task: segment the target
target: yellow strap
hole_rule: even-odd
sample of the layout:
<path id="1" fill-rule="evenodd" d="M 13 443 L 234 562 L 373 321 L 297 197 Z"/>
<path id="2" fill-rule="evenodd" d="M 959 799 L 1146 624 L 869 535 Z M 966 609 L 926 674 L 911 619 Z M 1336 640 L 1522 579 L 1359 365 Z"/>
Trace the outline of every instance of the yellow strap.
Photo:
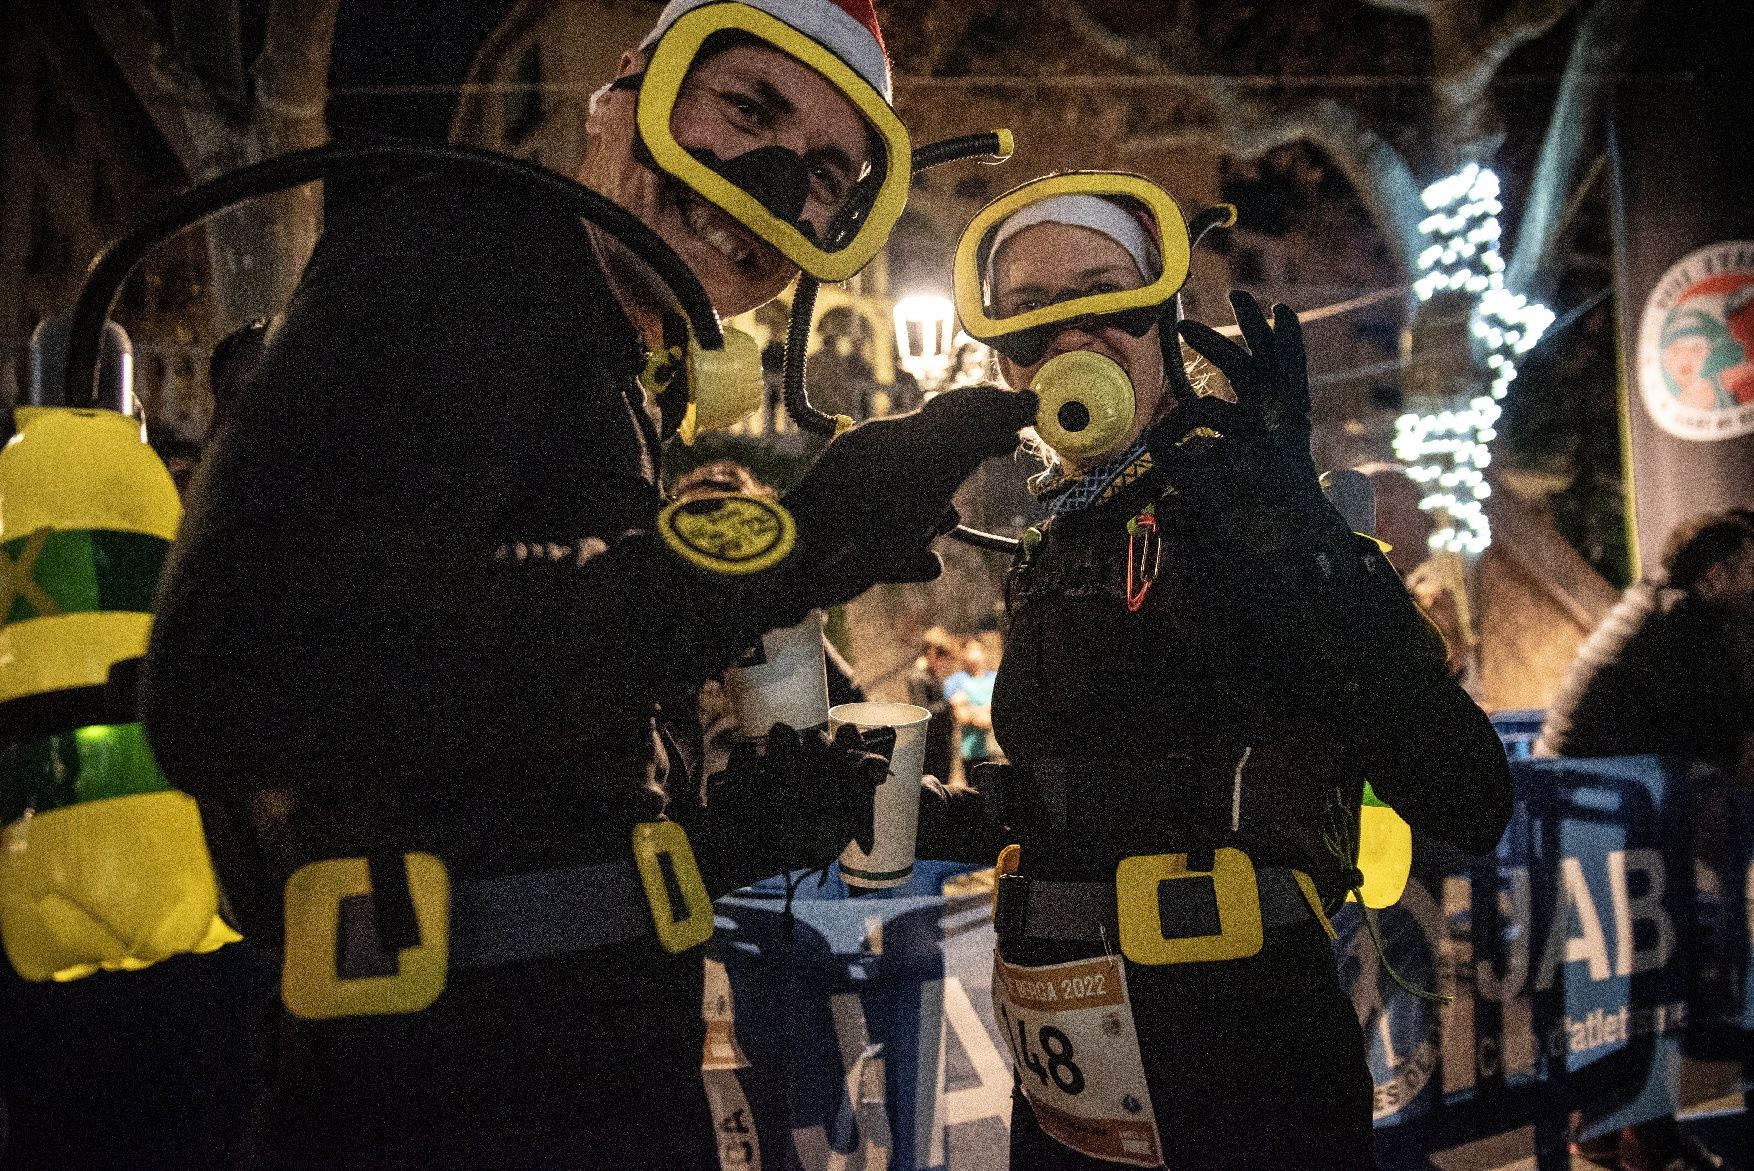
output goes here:
<path id="1" fill-rule="evenodd" d="M 1337 938 L 1336 931 L 1324 910 L 1313 880 L 1309 875 L 1293 868 L 1292 874 L 1307 903 L 1331 941 Z"/>
<path id="2" fill-rule="evenodd" d="M 344 979 L 336 970 L 342 899 L 372 895 L 368 861 L 362 857 L 322 860 L 301 867 L 289 877 L 284 894 L 285 930 L 281 997 L 289 1012 L 302 1019 L 314 1020 L 348 1016 L 418 1013 L 432 1004 L 445 987 L 449 956 L 450 880 L 443 862 L 434 855 L 416 852 L 404 855 L 409 893 L 419 926 L 420 944 L 397 952 L 395 974 Z"/>
<path id="3" fill-rule="evenodd" d="M 1215 849 L 1211 871 L 1190 871 L 1186 853 L 1130 856 L 1117 865 L 1115 880 L 1120 947 L 1127 959 L 1143 966 L 1242 959 L 1259 953 L 1264 941 L 1261 906 L 1254 866 L 1244 851 L 1231 846 Z M 1213 885 L 1218 911 L 1219 931 L 1213 934 L 1170 939 L 1163 936 L 1158 890 L 1165 881 L 1209 880 Z"/>

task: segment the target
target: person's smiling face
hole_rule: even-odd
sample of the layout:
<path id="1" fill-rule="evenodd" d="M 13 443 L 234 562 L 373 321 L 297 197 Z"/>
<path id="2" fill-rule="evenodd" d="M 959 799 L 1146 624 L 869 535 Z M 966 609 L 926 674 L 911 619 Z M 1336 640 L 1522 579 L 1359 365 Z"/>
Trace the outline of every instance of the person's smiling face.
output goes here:
<path id="1" fill-rule="evenodd" d="M 685 149 L 705 149 L 724 161 L 766 146 L 782 147 L 803 159 L 809 182 L 801 219 L 821 237 L 871 165 L 871 134 L 851 101 L 828 80 L 804 63 L 764 44 L 739 43 L 702 57 L 691 69 L 677 97 L 671 123 L 673 138 Z M 593 141 L 578 179 L 636 215 L 675 251 L 698 277 L 721 316 L 733 316 L 773 299 L 799 271 L 778 250 L 674 179 L 654 172 L 634 159 L 636 94 L 613 89 L 601 98 L 587 125 Z M 625 54 L 620 67 L 623 77 L 644 68 L 641 56 Z"/>
<path id="2" fill-rule="evenodd" d="M 1125 247 L 1105 234 L 1081 226 L 1046 222 L 1025 227 L 1003 243 L 993 265 L 992 310 L 995 317 L 1009 317 L 1067 299 L 1144 286 L 1146 279 Z M 1077 350 L 1095 352 L 1119 364 L 1133 384 L 1135 399 L 1134 425 L 1116 450 L 1130 446 L 1157 415 L 1165 396 L 1163 357 L 1157 325 L 1138 338 L 1113 324 L 1099 323 L 1065 328 L 1052 340 L 1038 361 L 1026 367 L 1000 354 L 999 365 L 1008 387 L 1025 389 L 1048 359 Z"/>

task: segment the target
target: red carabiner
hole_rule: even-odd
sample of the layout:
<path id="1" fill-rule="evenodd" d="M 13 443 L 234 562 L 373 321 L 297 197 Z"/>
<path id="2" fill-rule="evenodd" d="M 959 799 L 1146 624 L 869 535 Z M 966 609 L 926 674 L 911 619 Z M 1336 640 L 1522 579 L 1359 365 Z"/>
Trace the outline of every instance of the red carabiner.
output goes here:
<path id="1" fill-rule="evenodd" d="M 1160 568 L 1162 551 L 1162 540 L 1153 504 L 1128 521 L 1128 550 L 1126 588 L 1127 609 L 1134 614 L 1140 610 Z M 1142 543 L 1139 536 L 1142 530 L 1144 534 Z"/>

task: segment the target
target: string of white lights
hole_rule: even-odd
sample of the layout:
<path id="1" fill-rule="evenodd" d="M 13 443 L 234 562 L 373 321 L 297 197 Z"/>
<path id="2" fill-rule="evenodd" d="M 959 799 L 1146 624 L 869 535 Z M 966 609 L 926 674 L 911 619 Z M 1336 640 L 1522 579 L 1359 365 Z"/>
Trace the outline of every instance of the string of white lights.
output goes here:
<path id="1" fill-rule="evenodd" d="M 1501 411 L 1499 404 L 1517 376 L 1516 358 L 1532 348 L 1555 319 L 1548 307 L 1505 289 L 1499 244 L 1500 184 L 1495 172 L 1470 163 L 1460 171 L 1425 188 L 1421 198 L 1429 214 L 1418 227 L 1432 242 L 1416 258 L 1420 274 L 1413 287 L 1421 303 L 1444 291 L 1474 296 L 1470 327 L 1493 375 L 1487 393 L 1472 398 L 1465 407 L 1430 414 L 1406 413 L 1397 420 L 1395 452 L 1425 492 L 1419 507 L 1438 515 L 1440 521 L 1430 540 L 1432 550 L 1479 554 L 1490 545 L 1491 534 L 1483 503 L 1492 491 L 1484 476 Z"/>

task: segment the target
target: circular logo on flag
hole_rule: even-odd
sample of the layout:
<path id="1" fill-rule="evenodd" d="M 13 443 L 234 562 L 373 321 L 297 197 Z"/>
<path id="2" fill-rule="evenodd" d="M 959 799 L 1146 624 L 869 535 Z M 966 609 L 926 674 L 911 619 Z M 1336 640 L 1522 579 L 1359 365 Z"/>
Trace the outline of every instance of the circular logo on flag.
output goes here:
<path id="1" fill-rule="evenodd" d="M 1639 328 L 1637 347 L 1639 385 L 1647 413 L 1660 428 L 1680 438 L 1698 441 L 1728 440 L 1754 431 L 1754 241 L 1726 241 L 1695 250 L 1670 267 L 1648 297 Z"/>
<path id="2" fill-rule="evenodd" d="M 1441 1016 L 1436 1005 L 1401 988 L 1388 968 L 1413 988 L 1439 991 L 1439 948 L 1445 927 L 1432 897 L 1418 878 L 1410 878 L 1399 904 L 1367 913 L 1375 917 L 1384 953 L 1380 955 L 1356 903 L 1349 903 L 1334 918 L 1341 975 L 1364 1033 L 1366 1054 L 1373 1081 L 1373 1117 L 1379 1119 L 1401 1114 L 1416 1103 L 1439 1068 L 1442 1047 Z"/>

